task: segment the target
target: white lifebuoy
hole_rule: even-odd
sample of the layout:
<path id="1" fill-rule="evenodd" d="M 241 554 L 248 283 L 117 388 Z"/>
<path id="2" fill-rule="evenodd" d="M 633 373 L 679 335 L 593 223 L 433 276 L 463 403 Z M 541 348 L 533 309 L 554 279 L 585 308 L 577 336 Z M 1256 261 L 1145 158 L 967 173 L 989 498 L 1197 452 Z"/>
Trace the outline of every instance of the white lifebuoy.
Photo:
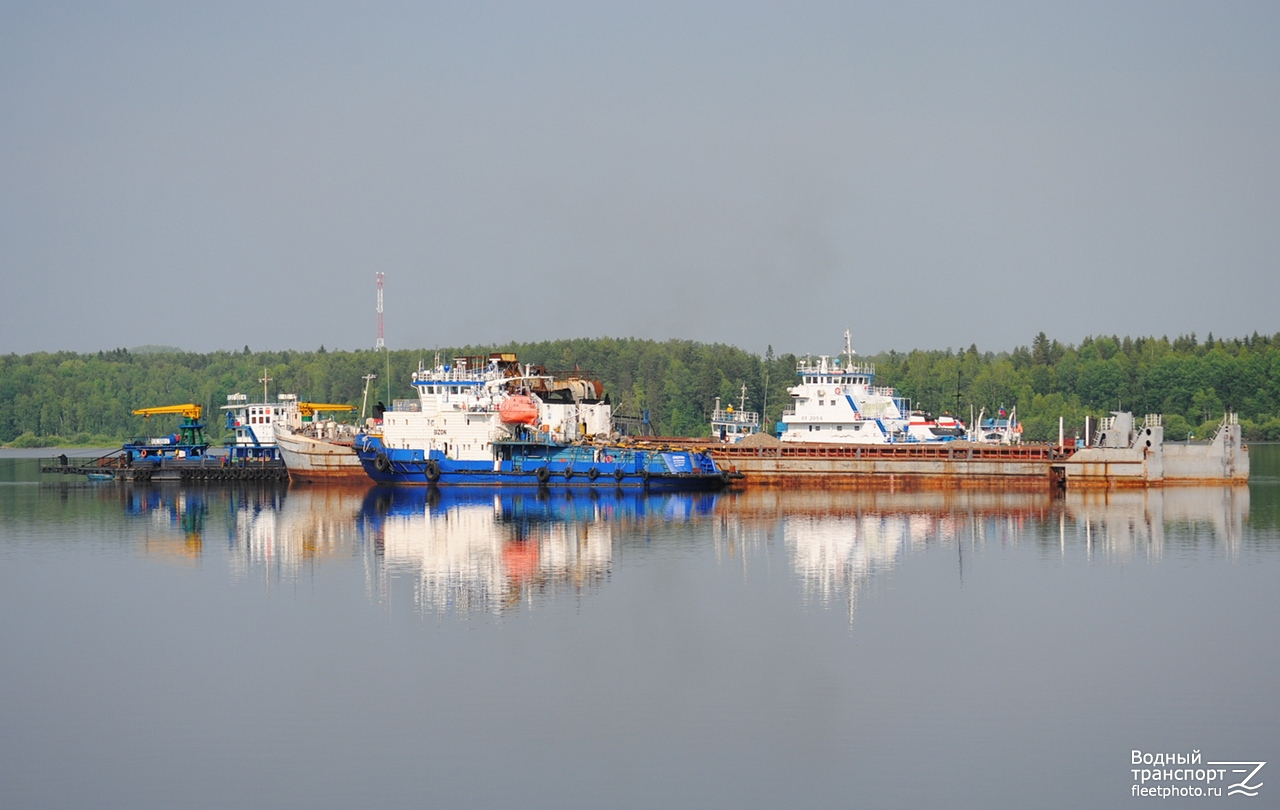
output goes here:
<path id="1" fill-rule="evenodd" d="M 839 397 L 842 393 L 842 390 L 839 386 L 834 389 L 834 394 Z"/>

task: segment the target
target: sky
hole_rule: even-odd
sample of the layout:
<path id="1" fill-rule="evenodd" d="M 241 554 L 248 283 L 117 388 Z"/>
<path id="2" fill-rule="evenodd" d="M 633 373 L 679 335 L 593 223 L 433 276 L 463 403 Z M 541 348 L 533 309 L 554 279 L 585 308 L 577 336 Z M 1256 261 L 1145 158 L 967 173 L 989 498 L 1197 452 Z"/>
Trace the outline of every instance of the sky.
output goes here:
<path id="1" fill-rule="evenodd" d="M 934 3 L 682 2 L 130 3 L 0 3 L 0 353 L 169 345 L 191 350 L 370 348 L 377 338 L 375 274 L 385 272 L 385 341 L 394 349 L 612 336 L 732 344 L 753 352 L 838 353 L 847 328 L 858 352 L 969 347 L 1010 351 L 1042 332 L 1067 344 L 1092 335 L 1233 337 L 1280 331 L 1280 5 L 1273 2 Z"/>

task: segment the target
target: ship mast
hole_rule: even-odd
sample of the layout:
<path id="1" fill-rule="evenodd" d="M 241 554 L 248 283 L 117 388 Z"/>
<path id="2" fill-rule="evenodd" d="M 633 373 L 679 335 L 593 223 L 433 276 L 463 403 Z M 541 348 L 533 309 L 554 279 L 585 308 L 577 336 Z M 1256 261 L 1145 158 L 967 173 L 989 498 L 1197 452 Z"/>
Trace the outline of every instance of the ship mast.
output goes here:
<path id="1" fill-rule="evenodd" d="M 377 375 L 373 374 L 369 374 L 362 377 L 365 381 L 364 397 L 362 402 L 361 419 L 362 423 L 364 421 L 367 404 L 369 385 L 371 381 L 377 378 Z"/>

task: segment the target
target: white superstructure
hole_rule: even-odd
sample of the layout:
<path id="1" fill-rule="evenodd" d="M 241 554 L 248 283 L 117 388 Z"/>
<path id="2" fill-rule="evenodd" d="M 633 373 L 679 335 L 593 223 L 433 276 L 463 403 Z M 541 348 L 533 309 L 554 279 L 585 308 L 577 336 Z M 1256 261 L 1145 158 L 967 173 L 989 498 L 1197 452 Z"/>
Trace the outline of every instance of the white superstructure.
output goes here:
<path id="1" fill-rule="evenodd" d="M 274 427 L 277 423 L 286 424 L 290 414 L 297 414 L 297 396 L 290 394 L 279 394 L 276 403 L 267 402 L 265 396 L 262 402 L 250 402 L 248 396 L 239 392 L 227 395 L 227 404 L 220 407 L 226 414 L 225 428 L 233 434 L 226 443 L 232 458 L 276 458 L 276 440 Z"/>
<path id="2" fill-rule="evenodd" d="M 715 406 L 711 415 L 712 440 L 732 444 L 758 432 L 760 428 L 760 418 L 758 413 L 746 411 L 747 388 L 744 382 L 742 386 L 739 407 L 736 411 L 732 405 L 722 409 L 720 397 L 716 397 Z"/>
<path id="3" fill-rule="evenodd" d="M 516 425 L 524 425 L 556 442 L 570 442 L 594 436 L 609 436 L 612 429 L 612 409 L 598 382 L 582 379 L 559 380 L 529 367 L 521 367 L 513 354 L 495 353 L 487 357 L 455 358 L 451 364 L 436 363 L 432 368 L 420 367 L 412 379 L 418 394 L 418 411 L 396 409 L 383 413 L 382 444 L 389 449 L 436 450 L 455 460 L 485 460 L 493 458 L 492 442 L 511 437 Z"/>
<path id="4" fill-rule="evenodd" d="M 893 388 L 874 385 L 875 366 L 871 363 L 855 363 L 850 334 L 846 329 L 844 359 L 821 356 L 816 359 L 806 358 L 797 363 L 798 384 L 787 389 L 794 403 L 784 411 L 778 437 L 785 442 L 875 444 L 949 441 L 963 434 L 963 426 L 951 416 L 936 420 L 920 411 L 909 413 L 906 400 L 898 396 Z"/>

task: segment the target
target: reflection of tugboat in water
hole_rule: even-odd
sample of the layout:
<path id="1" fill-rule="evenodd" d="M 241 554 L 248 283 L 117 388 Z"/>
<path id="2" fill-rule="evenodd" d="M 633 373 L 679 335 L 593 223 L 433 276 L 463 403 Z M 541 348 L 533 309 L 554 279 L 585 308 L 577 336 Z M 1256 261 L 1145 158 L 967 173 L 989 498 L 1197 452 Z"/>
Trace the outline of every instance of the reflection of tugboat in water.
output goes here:
<path id="1" fill-rule="evenodd" d="M 374 487 L 366 492 L 357 522 L 366 545 L 379 556 L 383 574 L 375 579 L 389 590 L 396 581 L 413 580 L 413 597 L 420 610 L 440 614 L 504 613 L 564 595 L 584 595 L 607 583 L 614 548 L 620 536 L 637 532 L 636 523 L 673 524 L 713 515 L 717 494 L 650 494 L 637 489 L 606 491 L 539 487 Z"/>

